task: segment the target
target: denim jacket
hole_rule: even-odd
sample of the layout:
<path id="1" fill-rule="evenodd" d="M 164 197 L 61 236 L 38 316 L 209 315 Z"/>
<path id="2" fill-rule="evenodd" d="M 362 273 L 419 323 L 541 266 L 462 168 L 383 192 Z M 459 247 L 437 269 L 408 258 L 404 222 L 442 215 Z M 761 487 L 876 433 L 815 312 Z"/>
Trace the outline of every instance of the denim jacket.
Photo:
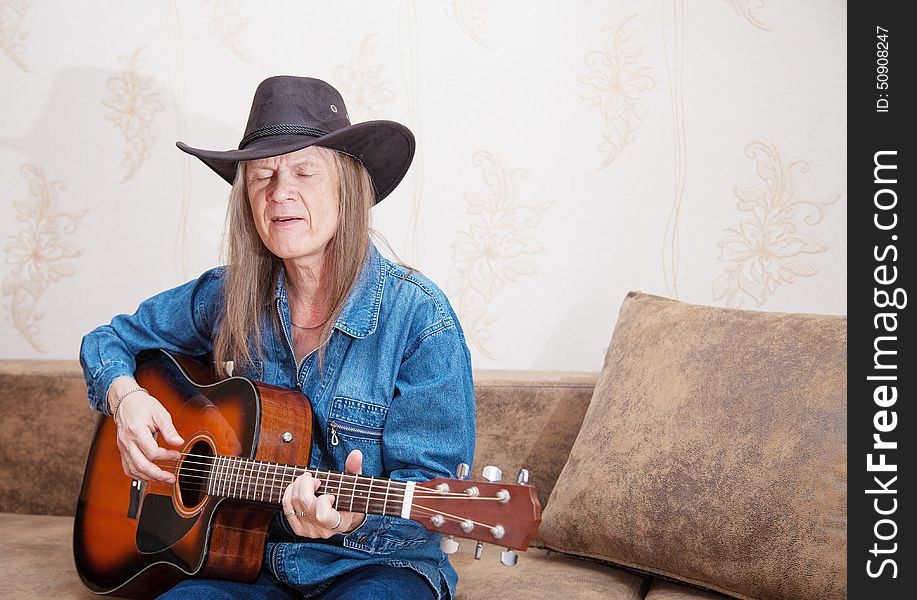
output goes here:
<path id="1" fill-rule="evenodd" d="M 279 333 L 271 326 L 263 326 L 262 360 L 235 374 L 302 391 L 310 400 L 315 422 L 309 467 L 344 471 L 346 455 L 355 448 L 363 452 L 363 474 L 401 480 L 423 481 L 437 477 L 455 477 L 458 463 L 472 463 L 475 439 L 475 407 L 470 355 L 458 320 L 444 293 L 427 278 L 387 261 L 371 242 L 367 258 L 330 337 L 323 361 L 324 378 L 319 375 L 316 351 L 296 365 L 291 340 L 289 304 L 281 270 L 272 308 L 283 324 Z M 271 525 L 264 563 L 278 579 L 310 595 L 321 591 L 333 578 L 363 565 L 386 564 L 413 569 L 429 580 L 439 599 L 454 596 L 457 575 L 438 545 L 439 537 L 413 521 L 391 516 L 368 515 L 356 530 L 321 541 L 296 536 L 279 513 Z M 223 268 L 215 268 L 192 281 L 144 301 L 134 315 L 121 315 L 83 337 L 80 356 L 92 408 L 109 415 L 106 399 L 108 388 L 117 376 L 134 374 L 136 353 L 156 347 L 188 354 L 211 353 L 215 326 L 222 307 Z"/>

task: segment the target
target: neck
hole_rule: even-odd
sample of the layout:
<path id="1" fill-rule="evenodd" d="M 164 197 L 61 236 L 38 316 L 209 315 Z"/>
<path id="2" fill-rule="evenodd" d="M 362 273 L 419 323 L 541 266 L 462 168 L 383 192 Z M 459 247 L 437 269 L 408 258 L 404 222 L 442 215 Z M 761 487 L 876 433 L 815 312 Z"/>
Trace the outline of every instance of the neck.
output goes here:
<path id="1" fill-rule="evenodd" d="M 293 321 L 302 324 L 313 324 L 327 317 L 329 297 L 329 282 L 322 267 L 321 259 L 306 262 L 304 258 L 296 260 L 285 260 L 284 264 L 286 276 L 285 281 Z"/>
<path id="2" fill-rule="evenodd" d="M 300 302 L 312 305 L 327 295 L 328 285 L 322 258 L 303 257 L 298 259 L 287 259 L 283 260 L 285 272 L 285 283 L 289 294 L 294 297 Z"/>
<path id="3" fill-rule="evenodd" d="M 299 476 L 307 472 L 321 482 L 321 494 L 334 494 L 334 509 L 363 513 L 408 517 L 415 483 L 394 481 L 387 479 L 312 469 L 291 465 L 286 465 L 238 457 L 220 456 L 213 459 L 208 458 L 209 473 L 204 484 L 208 495 L 246 500 L 271 504 L 280 504 L 285 488 Z"/>

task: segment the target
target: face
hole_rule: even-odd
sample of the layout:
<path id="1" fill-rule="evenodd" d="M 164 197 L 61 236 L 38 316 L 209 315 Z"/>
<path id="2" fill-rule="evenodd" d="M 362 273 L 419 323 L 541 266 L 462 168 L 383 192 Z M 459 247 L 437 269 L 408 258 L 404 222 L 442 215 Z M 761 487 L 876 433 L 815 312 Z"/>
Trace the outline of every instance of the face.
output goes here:
<path id="1" fill-rule="evenodd" d="M 331 150 L 313 146 L 284 155 L 248 161 L 246 167 L 246 184 L 255 226 L 263 242 L 269 251 L 283 260 L 320 259 L 328 243 L 337 229 L 339 220 L 338 181 Z"/>

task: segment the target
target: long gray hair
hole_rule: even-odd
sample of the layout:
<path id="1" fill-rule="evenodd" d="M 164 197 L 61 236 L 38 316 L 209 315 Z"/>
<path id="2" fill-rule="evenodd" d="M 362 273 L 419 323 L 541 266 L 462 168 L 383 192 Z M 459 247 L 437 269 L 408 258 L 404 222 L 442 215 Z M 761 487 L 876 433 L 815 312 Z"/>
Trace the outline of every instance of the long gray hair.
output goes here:
<path id="1" fill-rule="evenodd" d="M 258 233 L 253 219 L 245 182 L 246 162 L 240 162 L 230 195 L 227 217 L 228 234 L 224 248 L 226 271 L 224 286 L 225 307 L 215 339 L 213 352 L 217 374 L 226 377 L 225 361 L 233 361 L 236 369 L 262 358 L 263 326 L 270 321 L 277 332 L 281 326 L 272 305 L 276 282 L 282 262 L 265 247 Z M 369 209 L 374 205 L 375 191 L 371 177 L 361 163 L 349 156 L 326 148 L 318 147 L 334 164 L 338 182 L 339 214 L 338 228 L 329 242 L 325 256 L 324 275 L 330 283 L 330 304 L 333 308 L 321 331 L 318 357 L 320 373 L 326 346 L 334 325 L 360 272 L 368 251 L 370 227 Z"/>

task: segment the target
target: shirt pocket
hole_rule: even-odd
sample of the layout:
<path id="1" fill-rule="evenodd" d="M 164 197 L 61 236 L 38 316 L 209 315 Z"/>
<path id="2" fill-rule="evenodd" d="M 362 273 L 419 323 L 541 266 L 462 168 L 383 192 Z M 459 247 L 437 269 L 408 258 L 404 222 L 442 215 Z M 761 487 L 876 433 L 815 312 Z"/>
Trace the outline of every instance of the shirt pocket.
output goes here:
<path id="1" fill-rule="evenodd" d="M 329 467 L 337 471 L 344 471 L 346 457 L 354 450 L 360 450 L 363 455 L 362 473 L 366 475 L 377 476 L 382 474 L 382 465 L 381 448 L 385 421 L 388 409 L 387 407 L 347 397 L 334 397 L 330 411 L 326 431 L 327 451 L 332 463 Z"/>

